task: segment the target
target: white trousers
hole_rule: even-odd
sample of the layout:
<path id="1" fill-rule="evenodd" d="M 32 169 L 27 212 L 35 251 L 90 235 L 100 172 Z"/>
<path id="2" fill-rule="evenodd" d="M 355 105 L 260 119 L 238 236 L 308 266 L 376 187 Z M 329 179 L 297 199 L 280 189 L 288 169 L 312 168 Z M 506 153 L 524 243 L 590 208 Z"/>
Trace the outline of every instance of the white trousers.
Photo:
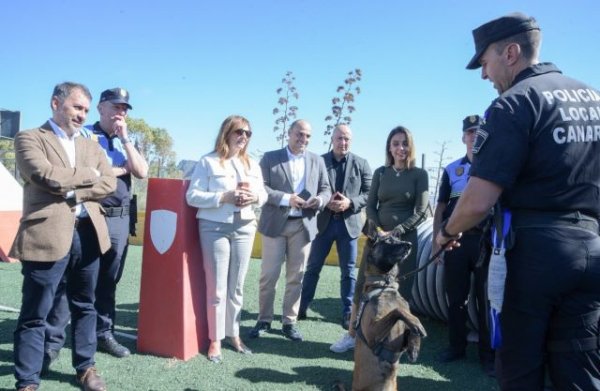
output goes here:
<path id="1" fill-rule="evenodd" d="M 251 254 L 256 228 L 256 220 L 240 220 L 239 213 L 235 213 L 234 223 L 223 223 L 199 219 L 199 228 L 206 284 L 207 319 L 209 339 L 213 341 L 222 340 L 225 336 L 232 337 L 239 337 L 239 329 L 243 299 L 243 288 Z"/>

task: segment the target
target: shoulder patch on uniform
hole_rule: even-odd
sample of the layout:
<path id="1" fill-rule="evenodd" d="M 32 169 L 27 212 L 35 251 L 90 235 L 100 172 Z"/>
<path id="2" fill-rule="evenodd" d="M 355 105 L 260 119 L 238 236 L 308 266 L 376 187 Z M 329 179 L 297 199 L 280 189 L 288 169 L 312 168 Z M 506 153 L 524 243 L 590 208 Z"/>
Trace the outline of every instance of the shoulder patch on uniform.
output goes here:
<path id="1" fill-rule="evenodd" d="M 477 154 L 481 149 L 483 146 L 489 135 L 489 133 L 483 129 L 479 128 L 476 132 L 476 139 L 472 149 L 473 154 Z"/>
<path id="2" fill-rule="evenodd" d="M 93 133 L 90 136 L 91 140 L 98 143 L 99 141 L 98 135 L 97 135 Z"/>
<path id="3" fill-rule="evenodd" d="M 458 176 L 462 176 L 464 173 L 464 166 L 459 166 L 455 168 L 455 174 Z"/>

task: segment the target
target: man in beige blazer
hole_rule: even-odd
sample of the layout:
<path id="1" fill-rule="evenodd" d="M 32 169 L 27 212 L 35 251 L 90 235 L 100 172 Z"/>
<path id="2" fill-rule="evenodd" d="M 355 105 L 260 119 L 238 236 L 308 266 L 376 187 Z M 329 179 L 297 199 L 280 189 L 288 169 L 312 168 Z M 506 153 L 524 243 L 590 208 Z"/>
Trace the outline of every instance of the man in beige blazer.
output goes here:
<path id="1" fill-rule="evenodd" d="M 297 120 L 290 125 L 288 133 L 288 145 L 283 149 L 267 152 L 263 155 L 260 164 L 268 198 L 266 203 L 262 208 L 257 230 L 262 234 L 262 257 L 260 281 L 258 322 L 249 332 L 249 338 L 256 338 L 271 329 L 271 323 L 274 317 L 274 302 L 277 283 L 281 273 L 281 266 L 286 263 L 286 278 L 282 317 L 282 334 L 293 341 L 302 341 L 303 337 L 296 325 L 301 296 L 302 282 L 311 243 L 317 233 L 317 222 L 316 215 L 329 201 L 331 193 L 324 161 L 321 156 L 306 150 L 311 136 L 312 126 L 305 120 Z"/>
<path id="2" fill-rule="evenodd" d="M 10 255 L 22 261 L 23 287 L 22 307 L 14 335 L 14 350 L 16 386 L 18 390 L 34 390 L 39 387 L 43 356 L 46 319 L 59 284 L 65 284 L 71 312 L 73 365 L 77 372 L 76 381 L 86 390 L 106 390 L 105 382 L 96 374 L 94 358 L 96 347 L 96 312 L 94 308 L 94 296 L 99 264 L 99 256 L 111 247 L 103 211 L 97 201 L 112 193 L 116 188 L 116 180 L 107 159 L 97 143 L 80 136 L 79 132 L 86 119 L 91 99 L 90 91 L 81 84 L 66 82 L 56 86 L 51 99 L 52 118 L 40 127 L 20 132 L 15 137 L 16 162 L 23 180 L 23 216 Z"/>

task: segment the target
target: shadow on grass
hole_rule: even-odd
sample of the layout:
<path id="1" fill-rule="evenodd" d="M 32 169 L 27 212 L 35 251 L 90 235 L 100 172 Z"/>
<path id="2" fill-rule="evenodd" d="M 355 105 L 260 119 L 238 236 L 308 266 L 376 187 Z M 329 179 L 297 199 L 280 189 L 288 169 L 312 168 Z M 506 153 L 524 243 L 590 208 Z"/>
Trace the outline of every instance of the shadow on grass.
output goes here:
<path id="1" fill-rule="evenodd" d="M 295 367 L 291 369 L 296 373 L 289 373 L 281 372 L 275 369 L 257 368 L 247 368 L 236 372 L 235 376 L 256 384 L 264 383 L 265 387 L 269 384 L 285 384 L 293 389 L 293 385 L 304 384 L 317 387 L 322 390 L 330 390 L 332 385 L 339 380 L 346 385 L 350 384 L 352 375 L 352 371 L 333 368 L 326 368 L 318 366 L 304 366 L 302 367 Z"/>
<path id="2" fill-rule="evenodd" d="M 236 377 L 242 378 L 257 385 L 262 383 L 266 384 L 284 384 L 290 386 L 302 384 L 315 387 L 321 390 L 331 390 L 333 385 L 340 382 L 349 390 L 352 382 L 352 370 L 348 370 L 315 366 L 301 366 L 292 368 L 295 373 L 288 373 L 279 371 L 275 369 L 257 368 L 251 368 L 243 369 L 235 373 Z M 412 377 L 398 378 L 400 389 L 419 390 L 429 390 L 443 387 L 443 384 L 448 382 Z"/>

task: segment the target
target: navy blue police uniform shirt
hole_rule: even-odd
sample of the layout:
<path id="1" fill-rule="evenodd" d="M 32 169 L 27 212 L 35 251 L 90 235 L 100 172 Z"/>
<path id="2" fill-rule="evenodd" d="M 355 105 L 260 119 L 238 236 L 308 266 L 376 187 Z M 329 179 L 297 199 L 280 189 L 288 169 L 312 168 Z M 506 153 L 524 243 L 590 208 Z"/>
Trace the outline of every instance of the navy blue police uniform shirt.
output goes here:
<path id="1" fill-rule="evenodd" d="M 473 151 L 474 161 L 469 175 L 496 183 L 504 189 L 501 200 L 502 204 L 514 210 L 529 210 L 563 212 L 577 211 L 600 218 L 600 92 L 583 83 L 563 75 L 557 67 L 550 63 L 540 63 L 527 68 L 517 75 L 512 86 L 495 100 L 486 112 L 485 123 L 478 131 Z"/>
<path id="2" fill-rule="evenodd" d="M 462 158 L 454 161 L 446 166 L 444 170 L 439 191 L 437 203 L 442 203 L 447 205 L 442 215 L 442 219 L 445 220 L 452 214 L 458 200 L 467 184 L 471 167 L 471 163 L 466 155 Z"/>
<path id="3" fill-rule="evenodd" d="M 119 138 L 115 136 L 111 137 L 101 129 L 98 121 L 93 125 L 89 125 L 83 128 L 82 135 L 98 143 L 104 151 L 109 162 L 114 167 L 124 167 L 127 162 L 127 156 L 124 147 Z M 117 177 L 117 187 L 115 192 L 101 201 L 102 206 L 109 207 L 117 207 L 128 206 L 130 203 L 131 176 L 132 174 L 128 173 Z"/>

